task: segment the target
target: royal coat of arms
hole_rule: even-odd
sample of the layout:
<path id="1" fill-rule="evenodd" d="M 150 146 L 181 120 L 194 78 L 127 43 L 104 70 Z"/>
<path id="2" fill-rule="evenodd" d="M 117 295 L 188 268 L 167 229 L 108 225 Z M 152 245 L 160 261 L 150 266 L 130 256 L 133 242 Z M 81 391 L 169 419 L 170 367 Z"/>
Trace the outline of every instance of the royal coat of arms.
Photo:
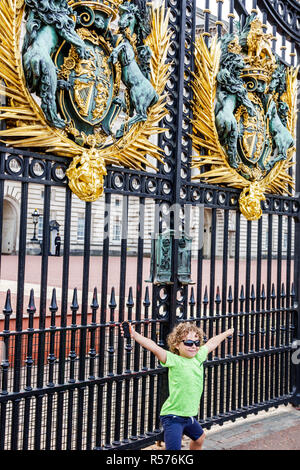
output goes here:
<path id="1" fill-rule="evenodd" d="M 266 192 L 283 194 L 293 187 L 293 180 L 288 170 L 293 164 L 292 160 L 295 149 L 296 121 L 296 100 L 298 68 L 288 67 L 281 62 L 279 57 L 272 51 L 270 35 L 265 33 L 261 22 L 255 13 L 247 18 L 244 27 L 235 34 L 226 34 L 220 40 L 215 36 L 208 49 L 203 36 L 197 37 L 196 48 L 196 67 L 193 84 L 194 96 L 194 124 L 193 145 L 200 155 L 193 158 L 193 167 L 201 169 L 205 164 L 205 170 L 196 177 L 213 184 L 227 185 L 243 189 L 239 201 L 241 211 L 248 220 L 257 220 L 262 216 L 261 201 L 265 199 Z"/>
<path id="2" fill-rule="evenodd" d="M 6 97 L 8 103 L 0 107 L 0 119 L 6 121 L 6 128 L 0 132 L 0 139 L 7 144 L 20 148 L 34 148 L 58 155 L 73 157 L 67 173 L 71 189 L 84 201 L 94 201 L 102 194 L 106 165 L 115 164 L 138 169 L 151 165 L 147 156 L 162 160 L 160 149 L 149 141 L 149 137 L 163 131 L 156 125 L 166 113 L 166 95 L 164 91 L 169 75 L 169 67 L 165 62 L 170 40 L 168 28 L 168 13 L 163 6 L 153 7 L 145 0 L 100 0 L 96 1 L 56 0 L 0 0 L 0 51 L 1 57 L 0 80 L 0 94 Z"/>

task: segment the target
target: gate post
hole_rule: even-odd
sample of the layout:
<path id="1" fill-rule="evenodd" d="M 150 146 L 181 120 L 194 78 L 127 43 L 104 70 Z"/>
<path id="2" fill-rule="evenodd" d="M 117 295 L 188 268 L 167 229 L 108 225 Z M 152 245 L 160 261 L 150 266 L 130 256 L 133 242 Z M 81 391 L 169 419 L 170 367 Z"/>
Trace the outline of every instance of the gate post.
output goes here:
<path id="1" fill-rule="evenodd" d="M 164 122 L 164 127 L 168 128 L 168 132 L 159 136 L 158 145 L 165 151 L 164 160 L 164 165 L 160 164 L 160 172 L 171 178 L 172 190 L 172 198 L 166 214 L 161 204 L 157 203 L 156 222 L 156 233 L 165 229 L 174 231 L 174 238 L 172 246 L 171 283 L 153 286 L 153 307 L 156 311 L 154 316 L 165 320 L 160 326 L 160 335 L 159 340 L 162 347 L 167 347 L 167 337 L 175 325 L 177 320 L 182 317 L 187 305 L 187 287 L 182 285 L 177 277 L 178 267 L 178 254 L 180 233 L 180 226 L 183 231 L 187 224 L 188 218 L 184 212 L 184 204 L 188 197 L 188 191 L 186 183 L 190 181 L 190 164 L 192 149 L 192 143 L 189 136 L 192 132 L 192 125 L 190 121 L 192 117 L 191 104 L 192 93 L 191 88 L 186 84 L 191 82 L 194 65 L 194 53 L 196 13 L 196 0 L 166 0 L 166 4 L 170 11 L 170 26 L 173 32 L 172 39 L 172 47 L 168 53 L 168 60 L 173 62 L 173 71 L 166 88 L 172 104 L 167 105 L 168 115 Z M 168 396 L 168 389 L 167 374 L 160 375 L 159 392 L 159 408 Z M 163 289 L 166 294 L 163 299 L 161 293 Z M 181 301 L 177 296 L 181 292 Z M 180 307 L 180 314 L 178 317 L 178 309 Z M 165 227 L 161 226 L 164 221 Z"/>
<path id="2" fill-rule="evenodd" d="M 296 193 L 298 200 L 297 215 L 295 219 L 295 255 L 294 268 L 295 290 L 295 324 L 294 337 L 293 339 L 298 349 L 300 348 L 300 147 L 298 146 L 296 156 Z M 291 402 L 293 406 L 300 407 L 300 362 L 299 360 L 300 354 L 296 354 L 291 357 L 296 359 L 291 365 L 292 369 L 292 394 Z M 300 116 L 298 112 L 297 131 L 297 137 L 296 142 L 298 142 L 300 135 Z"/>

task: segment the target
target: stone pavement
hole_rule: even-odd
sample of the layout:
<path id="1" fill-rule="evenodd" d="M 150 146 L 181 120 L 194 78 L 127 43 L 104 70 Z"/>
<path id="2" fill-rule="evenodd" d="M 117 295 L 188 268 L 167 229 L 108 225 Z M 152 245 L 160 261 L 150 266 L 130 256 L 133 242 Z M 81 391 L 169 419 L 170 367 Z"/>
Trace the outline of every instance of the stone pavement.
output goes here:
<path id="1" fill-rule="evenodd" d="M 226 422 L 222 426 L 216 425 L 209 430 L 205 430 L 206 438 L 204 443 L 203 450 L 300 450 L 300 411 L 290 405 L 286 406 L 282 405 L 277 408 L 273 408 L 268 411 L 261 411 L 256 415 L 249 415 L 246 419 L 242 418 L 238 418 L 235 422 Z M 184 437 L 182 443 L 182 450 L 189 450 L 189 439 Z M 146 449 L 148 450 L 164 450 L 155 445 Z"/>

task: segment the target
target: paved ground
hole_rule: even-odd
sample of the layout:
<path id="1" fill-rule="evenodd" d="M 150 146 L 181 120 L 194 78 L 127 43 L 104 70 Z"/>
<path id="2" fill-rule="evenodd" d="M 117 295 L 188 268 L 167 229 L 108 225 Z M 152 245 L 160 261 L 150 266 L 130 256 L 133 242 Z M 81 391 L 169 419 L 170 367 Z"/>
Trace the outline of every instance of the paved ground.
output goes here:
<path id="1" fill-rule="evenodd" d="M 223 426 L 214 426 L 209 430 L 205 430 L 206 439 L 202 450 L 300 450 L 300 411 L 290 405 L 286 406 L 282 405 L 276 409 L 271 409 L 267 412 L 263 410 L 256 415 L 251 415 L 246 418 L 238 418 L 233 424 L 232 422 L 224 423 Z M 182 450 L 189 450 L 189 439 L 183 437 Z M 147 450 L 164 450 L 156 445 L 147 448 Z"/>

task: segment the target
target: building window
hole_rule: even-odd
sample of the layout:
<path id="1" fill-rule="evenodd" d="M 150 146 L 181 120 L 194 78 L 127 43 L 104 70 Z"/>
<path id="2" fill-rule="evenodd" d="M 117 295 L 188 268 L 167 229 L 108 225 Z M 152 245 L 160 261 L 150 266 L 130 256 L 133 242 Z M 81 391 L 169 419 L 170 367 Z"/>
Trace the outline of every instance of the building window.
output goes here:
<path id="1" fill-rule="evenodd" d="M 113 240 L 116 241 L 120 241 L 121 239 L 121 222 L 119 217 L 117 215 L 114 219 L 113 226 Z"/>
<path id="2" fill-rule="evenodd" d="M 121 203 L 120 199 L 116 198 L 118 199 L 115 199 L 115 206 L 119 207 Z"/>
<path id="3" fill-rule="evenodd" d="M 80 217 L 78 218 L 77 233 L 77 240 L 79 241 L 83 241 L 84 239 L 84 233 L 85 223 L 85 219 L 84 217 Z"/>

